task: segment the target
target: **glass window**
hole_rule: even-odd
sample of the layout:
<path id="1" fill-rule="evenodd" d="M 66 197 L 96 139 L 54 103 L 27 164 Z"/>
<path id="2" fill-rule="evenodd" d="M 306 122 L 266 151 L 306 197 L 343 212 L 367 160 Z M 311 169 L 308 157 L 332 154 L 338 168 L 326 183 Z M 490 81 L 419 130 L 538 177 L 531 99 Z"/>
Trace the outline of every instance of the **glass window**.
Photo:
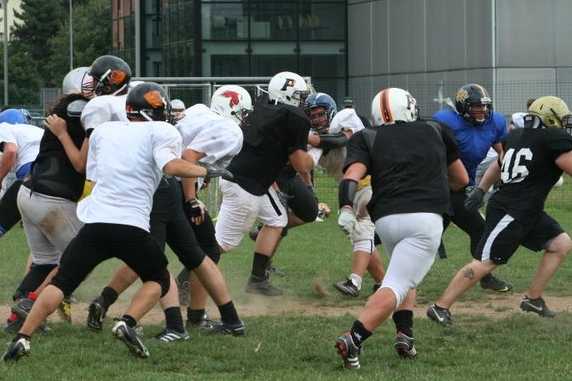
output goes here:
<path id="1" fill-rule="evenodd" d="M 242 40 L 248 38 L 248 20 L 246 14 L 247 4 L 235 3 L 202 3 L 202 38 L 206 40 Z"/>
<path id="2" fill-rule="evenodd" d="M 263 1 L 250 1 L 250 31 L 252 40 L 297 40 L 298 17 L 297 16 L 297 2 L 285 1 L 276 1 L 267 0 Z"/>
<path id="3" fill-rule="evenodd" d="M 302 2 L 299 18 L 300 36 L 301 40 L 345 40 L 346 21 L 345 17 L 346 11 L 345 4 L 335 3 L 326 3 Z"/>
<path id="4" fill-rule="evenodd" d="M 249 70 L 249 57 L 246 55 L 229 55 L 220 54 L 218 55 L 211 55 L 211 75 L 225 77 L 230 76 L 234 77 L 243 76 L 248 76 Z"/>

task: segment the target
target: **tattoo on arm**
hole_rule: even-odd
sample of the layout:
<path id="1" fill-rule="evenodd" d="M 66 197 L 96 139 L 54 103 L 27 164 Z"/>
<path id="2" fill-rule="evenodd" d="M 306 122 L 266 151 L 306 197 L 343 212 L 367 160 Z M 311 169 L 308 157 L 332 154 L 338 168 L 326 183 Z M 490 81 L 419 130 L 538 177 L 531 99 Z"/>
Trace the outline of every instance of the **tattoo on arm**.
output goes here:
<path id="1" fill-rule="evenodd" d="M 463 271 L 463 276 L 468 279 L 470 280 L 474 279 L 475 275 L 474 271 L 473 269 L 469 267 Z"/>

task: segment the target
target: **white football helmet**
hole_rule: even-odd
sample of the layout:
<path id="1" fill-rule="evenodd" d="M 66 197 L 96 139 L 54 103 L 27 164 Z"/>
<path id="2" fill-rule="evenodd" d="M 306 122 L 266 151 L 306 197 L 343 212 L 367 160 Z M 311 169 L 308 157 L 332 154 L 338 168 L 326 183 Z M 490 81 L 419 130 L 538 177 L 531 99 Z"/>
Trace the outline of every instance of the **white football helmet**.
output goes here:
<path id="1" fill-rule="evenodd" d="M 240 125 L 248 113 L 253 110 L 252 100 L 250 94 L 243 87 L 235 85 L 225 85 L 218 88 L 213 94 L 211 100 L 210 109 L 216 113 L 227 118 L 231 118 Z"/>
<path id="2" fill-rule="evenodd" d="M 185 104 L 182 100 L 178 99 L 174 99 L 170 101 L 171 105 L 171 108 L 173 112 L 181 112 L 185 110 L 186 108 Z"/>
<path id="3" fill-rule="evenodd" d="M 417 102 L 408 91 L 398 88 L 387 88 L 380 91 L 373 99 L 371 107 L 372 120 L 375 126 L 393 124 L 398 121 L 407 122 L 411 122 L 417 120 L 418 116 Z"/>
<path id="4" fill-rule="evenodd" d="M 85 75 L 87 74 L 90 68 L 88 67 L 79 67 L 73 69 L 65 75 L 62 84 L 62 90 L 64 95 L 75 94 L 82 94 L 82 86 Z"/>
<path id="5" fill-rule="evenodd" d="M 309 88 L 305 80 L 298 74 L 291 72 L 280 72 L 273 77 L 270 81 L 268 87 L 269 100 L 277 103 L 281 103 L 299 107 L 304 104 L 305 99 L 309 93 Z"/>

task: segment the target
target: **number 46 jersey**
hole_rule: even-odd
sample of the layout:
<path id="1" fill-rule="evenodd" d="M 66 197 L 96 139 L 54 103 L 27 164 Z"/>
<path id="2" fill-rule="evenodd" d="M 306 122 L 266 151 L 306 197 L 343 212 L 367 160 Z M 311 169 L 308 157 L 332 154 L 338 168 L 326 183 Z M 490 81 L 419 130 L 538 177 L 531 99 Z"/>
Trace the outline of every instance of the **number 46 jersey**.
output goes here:
<path id="1" fill-rule="evenodd" d="M 503 209 L 514 218 L 522 222 L 534 222 L 544 209 L 544 203 L 550 190 L 562 174 L 562 170 L 556 165 L 555 160 L 562 154 L 572 150 L 572 137 L 564 129 L 550 128 L 523 128 L 512 130 L 504 139 L 502 143 L 504 154 L 501 169 L 501 185 L 499 191 L 494 194 L 490 202 Z"/>

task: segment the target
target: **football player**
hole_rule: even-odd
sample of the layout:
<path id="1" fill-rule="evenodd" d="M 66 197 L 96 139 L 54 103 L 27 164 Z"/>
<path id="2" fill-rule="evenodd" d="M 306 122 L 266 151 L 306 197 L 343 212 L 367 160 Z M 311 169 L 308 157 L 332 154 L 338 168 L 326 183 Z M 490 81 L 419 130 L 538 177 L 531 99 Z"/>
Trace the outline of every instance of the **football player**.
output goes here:
<path id="1" fill-rule="evenodd" d="M 383 128 L 367 129 L 353 135 L 347 147 L 344 176 L 339 188 L 341 225 L 346 226 L 357 223 L 353 205 L 359 181 L 367 175 L 371 175 L 372 195 L 368 209 L 377 233 L 383 242 L 390 259 L 381 287 L 372 295 L 348 332 L 338 337 L 335 345 L 346 368 L 360 368 L 359 357 L 363 343 L 392 313 L 397 329 L 394 348 L 403 359 L 416 357 L 412 327 L 415 290 L 433 264 L 439 244 L 443 228 L 442 215 L 449 210 L 449 188 L 459 189 L 464 187 L 468 181 L 468 176 L 459 158 L 455 141 L 447 129 L 434 122 L 417 121 L 416 100 L 406 91 L 395 87 L 381 90 L 374 98 L 372 104 L 372 117 L 375 125 Z"/>
<path id="2" fill-rule="evenodd" d="M 334 283 L 335 288 L 343 294 L 354 297 L 358 297 L 362 284 L 362 277 L 367 270 L 374 279 L 373 293 L 377 290 L 381 284 L 385 272 L 376 246 L 375 228 L 367 210 L 367 205 L 371 198 L 371 177 L 367 176 L 358 183 L 358 188 L 353 201 L 353 212 L 356 216 L 356 221 L 354 225 L 344 227 L 352 243 L 352 260 L 351 273 L 347 279 Z M 335 136 L 341 135 L 348 139 L 365 128 L 361 119 L 353 108 L 345 108 L 334 117 L 329 130 L 330 135 Z M 345 143 L 344 147 L 328 151 L 324 150 L 324 154 L 318 163 L 332 176 L 339 182 L 343 176 L 343 165 L 346 155 Z M 341 213 L 339 217 L 343 220 Z"/>
<path id="3" fill-rule="evenodd" d="M 197 325 L 218 333 L 238 335 L 244 335 L 245 329 L 243 322 L 239 319 L 222 274 L 216 265 L 220 256 L 219 248 L 214 237 L 214 229 L 210 216 L 196 196 L 196 179 L 183 180 L 183 191 L 177 179 L 164 179 L 154 196 L 153 208 L 151 212 L 151 234 L 163 248 L 166 242 L 185 266 L 185 275 L 188 287 L 189 274 L 191 270 L 199 280 L 191 289 L 193 297 L 189 313 L 189 326 Z M 232 120 L 218 115 L 201 103 L 186 110 L 182 119 L 177 122 L 176 126 L 183 139 L 183 158 L 191 162 L 224 167 L 240 149 L 242 144 L 242 133 L 238 125 Z M 137 275 L 130 267 L 124 266 L 118 270 L 111 281 L 90 305 L 87 323 L 89 328 L 100 332 L 107 310 L 124 290 L 137 280 Z M 178 299 L 177 284 L 172 282 L 171 290 L 160 301 L 166 317 L 166 327 L 156 338 L 165 342 L 188 340 L 189 336 L 184 327 Z M 222 318 L 221 322 L 209 321 L 205 314 L 207 291 L 215 300 Z M 220 95 L 215 92 L 213 98 Z"/>
<path id="4" fill-rule="evenodd" d="M 543 96 L 533 102 L 524 118 L 524 128 L 514 129 L 502 140 L 502 152 L 498 161 L 492 163 L 478 186 L 469 195 L 465 203 L 467 210 L 476 211 L 481 205 L 485 191 L 497 180 L 501 180 L 500 188 L 490 199 L 487 205 L 486 223 L 483 235 L 477 247 L 478 260 L 472 261 L 459 270 L 439 299 L 427 311 L 428 318 L 440 324 L 447 325 L 452 323 L 450 308 L 459 297 L 498 266 L 506 263 L 521 245 L 533 251 L 545 251 L 527 292 L 520 303 L 521 310 L 535 313 L 543 317 L 553 317 L 556 313 L 549 309 L 542 297 L 546 287 L 572 247 L 572 240 L 555 219 L 544 211 L 544 204 L 548 194 L 563 172 L 572 174 L 572 137 L 565 130 L 572 127 L 572 114 L 563 99 L 551 96 Z"/>
<path id="5" fill-rule="evenodd" d="M 167 270 L 167 260 L 162 250 L 149 233 L 149 217 L 152 206 L 153 193 L 159 184 L 163 173 L 171 176 L 190 177 L 221 175 L 222 171 L 211 171 L 181 159 L 181 137 L 175 128 L 166 122 L 169 118 L 167 96 L 158 84 L 148 83 L 137 86 L 129 95 L 126 104 L 129 121 L 106 122 L 95 129 L 90 138 L 86 177 L 95 182 L 93 192 L 79 203 L 77 213 L 80 220 L 85 223 L 76 237 L 63 253 L 58 273 L 39 296 L 19 332 L 10 344 L 3 356 L 3 361 L 15 361 L 30 352 L 31 335 L 38 327 L 57 307 L 66 295 L 70 295 L 99 263 L 114 257 L 122 260 L 137 272 L 143 283 L 126 312 L 114 325 L 112 331 L 113 335 L 124 343 L 134 355 L 144 358 L 149 357 L 149 352 L 134 329 L 138 321 L 170 290 L 170 276 Z M 109 203 L 110 198 L 116 202 Z"/>
<path id="6" fill-rule="evenodd" d="M 459 146 L 460 157 L 469 175 L 469 187 L 475 186 L 476 169 L 486 156 L 491 146 L 498 154 L 501 150 L 500 141 L 507 133 L 507 125 L 503 115 L 492 110 L 492 100 L 484 87 L 478 84 L 468 84 L 463 86 L 457 91 L 454 110 L 449 108 L 439 111 L 433 115 L 433 119 L 449 128 L 454 135 Z M 467 211 L 463 205 L 470 188 L 451 192 L 452 217 L 445 217 L 445 230 L 451 221 L 470 236 L 470 250 L 473 257 L 478 260 L 476 248 L 484 230 L 484 219 L 478 211 Z M 489 274 L 481 280 L 481 287 L 499 292 L 509 292 L 512 288 L 511 284 Z"/>
<path id="7" fill-rule="evenodd" d="M 270 296 L 281 295 L 283 291 L 270 284 L 267 268 L 280 239 L 283 228 L 287 225 L 288 219 L 286 210 L 279 200 L 276 192 L 272 186 L 288 162 L 299 173 L 306 185 L 311 185 L 311 171 L 313 167 L 313 161 L 307 153 L 308 135 L 311 125 L 303 109 L 304 101 L 308 94 L 308 86 L 304 79 L 296 73 L 282 72 L 275 75 L 269 82 L 268 93 L 258 98 L 253 111 L 245 120 L 244 135 L 244 143 L 240 152 L 233 158 L 228 168 L 236 178 L 232 181 L 221 180 L 220 187 L 223 198 L 215 228 L 217 242 L 223 251 L 228 251 L 239 245 L 244 235 L 258 218 L 264 225 L 257 237 L 251 274 L 247 286 L 247 292 Z"/>
<path id="8" fill-rule="evenodd" d="M 30 269 L 20 284 L 13 298 L 16 303 L 12 309 L 12 314 L 7 323 L 7 329 L 16 330 L 23 322 L 37 296 L 55 274 L 61 255 L 70 242 L 78 233 L 82 225 L 76 215 L 76 206 L 82 194 L 85 180 L 85 167 L 78 156 L 68 156 L 57 135 L 60 131 L 46 129 L 41 140 L 37 157 L 30 175 L 23 183 L 19 190 L 17 200 L 26 236 L 31 258 Z M 50 115 L 57 115 L 66 121 L 66 136 L 70 137 L 71 143 L 79 150 L 85 138 L 85 132 L 80 123 L 81 112 L 88 100 L 80 94 L 71 94 L 63 96 L 50 112 Z M 60 306 L 63 318 L 71 322 L 71 312 L 68 301 Z"/>

